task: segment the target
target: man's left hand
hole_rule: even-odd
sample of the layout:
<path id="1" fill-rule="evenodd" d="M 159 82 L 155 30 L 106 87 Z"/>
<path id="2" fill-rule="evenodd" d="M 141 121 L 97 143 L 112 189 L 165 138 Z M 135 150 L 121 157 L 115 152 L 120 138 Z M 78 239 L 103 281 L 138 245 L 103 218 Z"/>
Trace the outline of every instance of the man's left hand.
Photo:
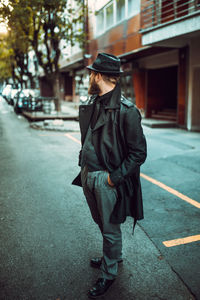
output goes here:
<path id="1" fill-rule="evenodd" d="M 107 178 L 108 180 L 108 184 L 113 187 L 114 187 L 114 185 L 110 178 L 110 177 L 109 173 Z"/>

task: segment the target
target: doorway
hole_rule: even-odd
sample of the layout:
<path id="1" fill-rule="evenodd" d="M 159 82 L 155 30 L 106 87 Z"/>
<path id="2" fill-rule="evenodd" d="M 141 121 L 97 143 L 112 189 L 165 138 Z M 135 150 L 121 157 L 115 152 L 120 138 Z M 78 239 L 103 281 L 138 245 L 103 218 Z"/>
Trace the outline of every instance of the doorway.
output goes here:
<path id="1" fill-rule="evenodd" d="M 147 117 L 152 118 L 171 120 L 177 120 L 177 85 L 178 69 L 177 65 L 172 67 L 162 68 L 158 69 L 148 70 L 147 75 L 147 113 Z"/>

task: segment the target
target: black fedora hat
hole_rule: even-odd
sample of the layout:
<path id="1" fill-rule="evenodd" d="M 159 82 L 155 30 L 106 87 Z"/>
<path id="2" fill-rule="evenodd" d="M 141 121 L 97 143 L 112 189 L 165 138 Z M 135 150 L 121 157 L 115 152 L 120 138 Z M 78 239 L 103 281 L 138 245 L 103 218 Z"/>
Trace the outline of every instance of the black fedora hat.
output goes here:
<path id="1" fill-rule="evenodd" d="M 99 53 L 96 59 L 91 66 L 87 66 L 87 69 L 100 73 L 107 74 L 114 74 L 118 75 L 124 72 L 120 69 L 120 67 L 121 63 L 119 58 L 111 54 L 103 53 Z"/>

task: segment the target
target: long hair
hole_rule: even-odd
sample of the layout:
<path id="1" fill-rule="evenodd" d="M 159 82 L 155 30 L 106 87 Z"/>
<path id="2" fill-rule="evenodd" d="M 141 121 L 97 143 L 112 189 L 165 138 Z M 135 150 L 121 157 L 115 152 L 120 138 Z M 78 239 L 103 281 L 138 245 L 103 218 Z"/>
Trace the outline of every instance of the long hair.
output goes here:
<path id="1" fill-rule="evenodd" d="M 102 77 L 105 82 L 111 83 L 116 85 L 119 81 L 120 80 L 120 76 L 113 74 L 102 74 Z"/>

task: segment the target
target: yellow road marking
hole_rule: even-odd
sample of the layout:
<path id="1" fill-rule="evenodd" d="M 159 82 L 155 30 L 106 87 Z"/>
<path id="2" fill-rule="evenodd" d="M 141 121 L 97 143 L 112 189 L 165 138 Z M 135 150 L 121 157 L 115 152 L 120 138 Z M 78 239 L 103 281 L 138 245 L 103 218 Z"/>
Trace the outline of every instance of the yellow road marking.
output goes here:
<path id="1" fill-rule="evenodd" d="M 198 208 L 200 208 L 200 203 L 186 196 L 172 188 L 171 188 L 168 186 L 148 176 L 142 173 L 141 172 L 140 176 L 147 180 L 163 189 L 176 196 L 185 201 Z"/>
<path id="2" fill-rule="evenodd" d="M 39 136 L 48 136 L 46 137 L 51 136 L 59 136 L 57 135 L 63 136 L 63 134 L 62 133 L 58 134 L 56 131 L 55 133 L 43 134 L 39 134 Z"/>
<path id="3" fill-rule="evenodd" d="M 64 135 L 66 136 L 72 140 L 79 144 L 81 144 L 81 142 L 77 139 L 71 135 L 67 133 Z"/>
<path id="4" fill-rule="evenodd" d="M 183 238 L 176 239 L 168 241 L 164 241 L 163 243 L 166 247 L 170 247 L 186 244 L 197 241 L 200 241 L 200 235 L 193 235 L 195 236 L 191 236 Z"/>

